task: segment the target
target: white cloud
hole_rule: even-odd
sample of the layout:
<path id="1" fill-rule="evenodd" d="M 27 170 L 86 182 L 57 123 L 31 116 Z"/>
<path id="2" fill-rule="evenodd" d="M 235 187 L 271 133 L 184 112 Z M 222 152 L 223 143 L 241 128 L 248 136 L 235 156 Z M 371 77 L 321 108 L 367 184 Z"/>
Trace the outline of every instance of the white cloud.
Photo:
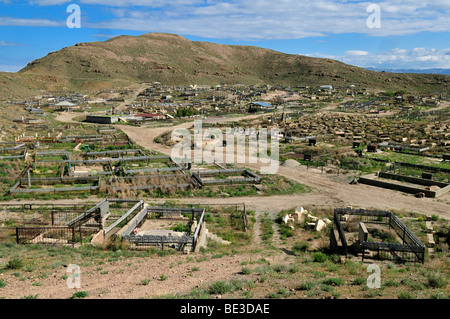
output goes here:
<path id="1" fill-rule="evenodd" d="M 53 27 L 64 26 L 67 24 L 61 22 L 53 21 L 45 19 L 24 19 L 18 18 L 4 17 L 0 17 L 0 26 L 17 26 L 38 27 Z"/>
<path id="2" fill-rule="evenodd" d="M 238 0 L 225 2 L 221 1 L 209 1 L 204 5 L 194 5 L 199 1 L 191 0 L 174 1 L 167 10 L 153 11 L 137 10 L 125 4 L 136 4 L 143 1 L 108 1 L 109 5 L 121 5 L 121 9 L 115 17 L 100 23 L 93 23 L 93 27 L 117 29 L 126 29 L 146 32 L 153 31 L 178 33 L 208 38 L 224 38 L 240 40 L 279 39 L 294 39 L 331 34 L 354 33 L 361 33 L 376 36 L 403 35 L 426 31 L 435 32 L 450 31 L 450 6 L 446 5 L 444 1 L 434 0 L 388 0 L 380 2 L 381 11 L 382 27 L 378 29 L 370 29 L 367 25 L 367 19 L 370 14 L 366 10 L 370 2 L 353 2 L 333 0 L 300 1 L 296 0 L 281 0 L 277 1 L 261 0 L 250 1 Z M 81 3 L 106 3 L 106 1 L 94 0 L 82 0 Z M 148 6 L 158 6 L 161 1 L 149 1 Z"/>
<path id="3" fill-rule="evenodd" d="M 347 56 L 348 55 L 359 56 L 365 56 L 369 54 L 370 53 L 366 51 L 354 50 L 349 50 L 351 51 L 346 51 Z"/>
<path id="4" fill-rule="evenodd" d="M 358 55 L 352 54 L 347 51 L 344 56 L 334 56 L 317 54 L 314 56 L 334 59 L 353 65 L 364 67 L 382 67 L 388 69 L 424 69 L 435 68 L 450 69 L 450 48 L 441 50 L 422 48 L 414 48 L 410 50 L 396 48 L 385 52 L 374 54 L 369 53 L 364 55 Z"/>
<path id="5" fill-rule="evenodd" d="M 25 44 L 10 42 L 4 41 L 0 41 L 0 46 L 15 47 L 22 46 L 26 46 Z"/>
<path id="6" fill-rule="evenodd" d="M 112 17 L 97 22 L 94 16 L 89 16 L 89 22 L 84 22 L 84 27 L 129 30 L 144 32 L 170 32 L 207 38 L 243 40 L 297 39 L 314 36 L 322 36 L 332 34 L 359 33 L 377 36 L 407 35 L 425 31 L 434 32 L 450 32 L 450 0 L 387 0 L 381 1 L 317 0 L 312 1 L 284 0 L 273 1 L 269 0 L 229 0 L 225 1 L 205 0 L 79 0 L 78 3 L 83 11 L 89 12 L 87 6 L 93 5 L 108 7 Z M 372 2 L 381 5 L 381 28 L 369 28 L 366 21 L 370 15 L 366 9 Z M 72 0 L 30 0 L 29 3 L 43 6 L 67 4 Z M 10 25 L 51 25 L 51 20 L 16 21 L 11 18 Z M 8 25 L 4 20 L 0 25 Z"/>

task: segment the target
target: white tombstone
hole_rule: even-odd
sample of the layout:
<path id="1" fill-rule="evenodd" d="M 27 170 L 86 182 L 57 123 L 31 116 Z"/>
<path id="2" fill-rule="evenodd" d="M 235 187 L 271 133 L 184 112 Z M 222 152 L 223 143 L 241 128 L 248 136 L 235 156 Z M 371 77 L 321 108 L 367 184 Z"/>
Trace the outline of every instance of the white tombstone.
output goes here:
<path id="1" fill-rule="evenodd" d="M 326 224 L 323 220 L 319 219 L 316 222 L 315 226 L 315 230 L 319 232 L 323 230 L 326 226 Z"/>

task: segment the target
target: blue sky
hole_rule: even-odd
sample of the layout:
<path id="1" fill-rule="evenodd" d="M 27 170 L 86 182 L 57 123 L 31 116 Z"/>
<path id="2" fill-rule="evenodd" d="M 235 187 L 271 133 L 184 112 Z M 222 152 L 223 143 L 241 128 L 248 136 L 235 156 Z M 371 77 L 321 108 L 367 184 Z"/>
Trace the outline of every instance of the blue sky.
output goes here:
<path id="1" fill-rule="evenodd" d="M 162 32 L 175 33 L 195 41 L 207 41 L 226 44 L 254 45 L 292 54 L 331 58 L 357 66 L 393 69 L 416 69 L 439 68 L 450 69 L 450 0 L 386 0 L 382 1 L 336 0 L 316 0 L 312 1 L 296 0 L 230 0 L 226 1 L 204 0 L 108 0 L 26 0 L 22 1 L 0 0 L 0 71 L 16 72 L 28 63 L 49 53 L 80 42 L 103 41 L 118 35 L 138 35 L 149 32 Z M 67 20 L 71 14 L 66 11 L 70 4 L 79 5 L 81 12 L 81 28 L 68 28 Z M 380 21 L 379 27 L 374 27 L 369 21 Z M 372 4 L 376 9 L 368 10 Z"/>

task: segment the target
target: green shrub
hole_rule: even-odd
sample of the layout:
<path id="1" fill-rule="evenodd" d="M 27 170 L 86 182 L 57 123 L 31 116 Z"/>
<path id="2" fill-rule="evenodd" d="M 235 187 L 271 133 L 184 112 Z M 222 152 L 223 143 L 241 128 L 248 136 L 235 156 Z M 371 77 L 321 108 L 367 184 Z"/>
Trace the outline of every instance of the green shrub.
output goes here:
<path id="1" fill-rule="evenodd" d="M 251 274 L 252 270 L 251 269 L 247 267 L 243 267 L 241 271 L 243 275 L 244 274 L 246 275 Z"/>
<path id="2" fill-rule="evenodd" d="M 301 284 L 300 285 L 297 289 L 300 290 L 304 290 L 308 291 L 312 289 L 313 289 L 314 285 L 314 283 L 312 282 L 305 282 Z"/>
<path id="3" fill-rule="evenodd" d="M 328 256 L 325 254 L 321 252 L 316 252 L 313 254 L 313 258 L 314 262 L 316 262 L 320 263 L 324 262 L 328 260 Z"/>
<path id="4" fill-rule="evenodd" d="M 309 245 L 307 243 L 301 242 L 293 246 L 292 251 L 293 249 L 294 254 L 298 255 L 299 254 L 302 252 L 306 252 L 309 248 Z"/>
<path id="5" fill-rule="evenodd" d="M 412 299 L 412 296 L 407 292 L 401 292 L 398 296 L 399 299 Z"/>
<path id="6" fill-rule="evenodd" d="M 352 283 L 354 284 L 352 285 L 361 285 L 365 283 L 366 281 L 366 279 L 361 277 L 360 277 L 353 279 Z"/>
<path id="7" fill-rule="evenodd" d="M 167 280 L 169 278 L 163 274 L 160 275 L 160 280 L 163 281 Z"/>
<path id="8" fill-rule="evenodd" d="M 2 288 L 6 286 L 7 285 L 6 281 L 5 281 L 2 279 L 0 279 L 0 288 Z"/>
<path id="9" fill-rule="evenodd" d="M 12 258 L 14 259 L 9 260 L 5 267 L 5 269 L 10 269 L 14 270 L 15 269 L 19 269 L 23 267 L 23 261 L 21 259 L 14 257 L 16 258 Z"/>
<path id="10" fill-rule="evenodd" d="M 277 273 L 282 273 L 287 271 L 287 266 L 285 266 L 287 265 L 277 264 L 273 266 L 273 271 Z"/>
<path id="11" fill-rule="evenodd" d="M 389 287 L 397 287 L 401 284 L 397 282 L 392 280 L 388 280 L 390 281 L 386 281 L 384 284 L 384 286 Z"/>
<path id="12" fill-rule="evenodd" d="M 145 286 L 149 284 L 150 283 L 150 279 L 145 279 L 141 280 L 141 285 L 144 285 Z"/>
<path id="13" fill-rule="evenodd" d="M 80 291 L 76 292 L 72 295 L 70 299 L 80 299 L 88 297 L 90 295 L 85 291 Z"/>
<path id="14" fill-rule="evenodd" d="M 428 283 L 429 287 L 434 288 L 442 288 L 446 286 L 447 286 L 447 281 L 444 276 L 440 276 L 440 275 L 436 273 L 437 274 L 432 274 L 428 276 Z"/>
<path id="15" fill-rule="evenodd" d="M 211 284 L 209 288 L 209 293 L 212 294 L 224 294 L 233 290 L 234 286 L 231 284 L 225 281 L 216 281 Z"/>
<path id="16" fill-rule="evenodd" d="M 343 280 L 340 278 L 328 278 L 322 281 L 323 284 L 331 286 L 340 286 L 344 284 Z"/>

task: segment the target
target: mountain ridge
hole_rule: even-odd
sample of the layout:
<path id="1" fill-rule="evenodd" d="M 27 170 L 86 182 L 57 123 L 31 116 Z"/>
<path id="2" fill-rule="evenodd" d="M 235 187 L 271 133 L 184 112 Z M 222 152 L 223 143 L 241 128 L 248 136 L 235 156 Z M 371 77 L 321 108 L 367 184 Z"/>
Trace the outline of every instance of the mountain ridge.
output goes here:
<path id="1" fill-rule="evenodd" d="M 418 91 L 440 91 L 450 86 L 450 76 L 433 74 L 407 74 L 379 72 L 360 68 L 330 59 L 288 54 L 268 49 L 252 46 L 219 44 L 202 41 L 194 42 L 176 34 L 156 33 L 148 33 L 138 36 L 118 36 L 105 41 L 85 42 L 50 53 L 44 57 L 33 61 L 20 71 L 7 77 L 14 77 L 28 89 L 44 90 L 49 89 L 90 90 L 112 86 L 125 86 L 132 83 L 157 81 L 167 85 L 214 84 L 234 84 L 239 83 L 251 85 L 262 84 L 274 84 L 300 86 L 332 85 L 336 87 L 354 85 L 363 88 Z"/>

